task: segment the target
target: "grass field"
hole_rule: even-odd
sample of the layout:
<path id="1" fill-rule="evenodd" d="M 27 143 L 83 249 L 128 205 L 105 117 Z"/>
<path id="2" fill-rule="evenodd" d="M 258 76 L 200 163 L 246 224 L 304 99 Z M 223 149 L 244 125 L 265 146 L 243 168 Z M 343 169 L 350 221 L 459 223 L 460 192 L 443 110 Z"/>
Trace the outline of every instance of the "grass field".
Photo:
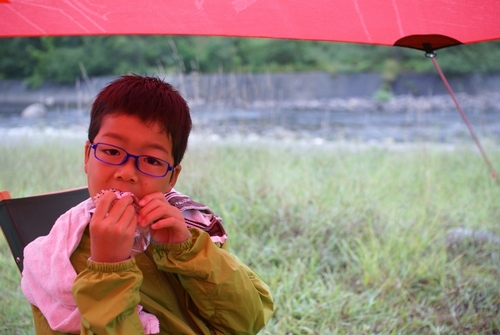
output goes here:
<path id="1" fill-rule="evenodd" d="M 188 151 L 176 189 L 212 207 L 223 219 L 230 238 L 232 251 L 260 275 L 270 285 L 276 304 L 275 314 L 261 334 L 500 334 L 500 246 L 493 243 L 476 243 L 472 240 L 462 240 L 452 246 L 447 241 L 447 235 L 453 228 L 469 228 L 500 236 L 500 185 L 490 178 L 485 163 L 473 148 L 442 150 L 423 144 L 397 150 L 364 146 L 318 146 L 282 142 L 259 144 L 229 141 L 218 144 L 195 142 Z M 8 189 L 14 197 L 85 185 L 85 176 L 82 169 L 83 144 L 55 139 L 42 143 L 0 144 L 0 190 Z M 0 334 L 32 334 L 30 309 L 19 288 L 20 276 L 4 240 L 0 237 L 0 289 L 3 300 L 0 310 Z M 493 164 L 500 165 L 500 152 L 493 147 L 489 151 Z"/>

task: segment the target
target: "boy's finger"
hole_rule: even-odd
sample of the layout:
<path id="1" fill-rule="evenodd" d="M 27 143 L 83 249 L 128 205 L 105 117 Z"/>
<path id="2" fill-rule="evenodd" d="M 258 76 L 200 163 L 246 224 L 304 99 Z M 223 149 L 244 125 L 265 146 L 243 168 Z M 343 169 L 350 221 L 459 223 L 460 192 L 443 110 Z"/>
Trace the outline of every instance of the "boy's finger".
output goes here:
<path id="1" fill-rule="evenodd" d="M 141 226 L 145 226 L 160 219 L 168 217 L 174 217 L 178 215 L 181 215 L 177 208 L 171 205 L 163 197 L 160 199 L 155 199 L 151 201 L 139 211 L 139 215 L 140 219 L 138 223 Z"/>
<path id="2" fill-rule="evenodd" d="M 130 196 L 127 196 L 117 200 L 111 204 L 111 207 L 108 212 L 109 214 L 116 213 L 122 214 L 125 209 L 128 206 L 132 204 L 133 200 Z"/>
<path id="3" fill-rule="evenodd" d="M 96 207 L 95 216 L 102 218 L 109 216 L 117 216 L 117 220 L 122 214 L 128 205 L 129 206 L 134 200 L 129 196 L 127 196 L 117 200 L 117 198 L 115 194 L 109 191 L 109 195 L 105 194 L 100 200 Z"/>
<path id="4" fill-rule="evenodd" d="M 137 216 L 135 208 L 131 205 L 130 204 L 125 207 L 125 208 L 120 217 L 118 220 L 122 222 L 126 225 L 122 228 L 127 229 L 129 229 L 132 225 L 134 230 L 137 224 Z"/>
<path id="5" fill-rule="evenodd" d="M 164 196 L 164 194 L 160 192 L 155 192 L 147 195 L 139 201 L 139 206 L 143 207 L 144 206 L 150 202 L 155 199 L 165 199 Z"/>
<path id="6" fill-rule="evenodd" d="M 94 213 L 94 217 L 97 217 L 102 218 L 106 217 L 109 212 L 112 205 L 116 200 L 116 196 L 113 192 L 109 192 L 105 194 L 99 199 L 99 200 L 96 205 L 96 209 Z"/>

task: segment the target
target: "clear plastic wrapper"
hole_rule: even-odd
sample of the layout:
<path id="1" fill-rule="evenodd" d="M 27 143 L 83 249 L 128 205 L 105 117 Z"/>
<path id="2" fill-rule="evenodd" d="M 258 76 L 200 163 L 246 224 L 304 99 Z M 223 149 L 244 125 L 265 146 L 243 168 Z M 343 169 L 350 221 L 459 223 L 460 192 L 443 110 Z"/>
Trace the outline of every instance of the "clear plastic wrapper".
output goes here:
<path id="1" fill-rule="evenodd" d="M 138 225 L 136 228 L 134 239 L 134 243 L 132 249 L 132 255 L 134 255 L 145 251 L 150 243 L 151 239 L 151 235 L 150 228 L 149 226 L 143 227 L 142 227 Z"/>

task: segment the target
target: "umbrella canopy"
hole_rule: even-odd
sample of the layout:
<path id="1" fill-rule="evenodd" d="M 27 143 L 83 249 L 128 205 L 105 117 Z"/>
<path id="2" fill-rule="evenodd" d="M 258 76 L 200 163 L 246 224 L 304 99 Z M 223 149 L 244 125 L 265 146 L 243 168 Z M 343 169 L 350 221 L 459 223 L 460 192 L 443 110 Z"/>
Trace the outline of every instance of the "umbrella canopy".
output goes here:
<path id="1" fill-rule="evenodd" d="M 475 0 L 389 0 L 385 1 L 359 0 L 226 0 L 215 1 L 195 0 L 145 0 L 139 1 L 109 0 L 0 0 L 0 37 L 104 35 L 142 35 L 194 35 L 277 38 L 361 43 L 391 46 L 396 45 L 429 51 L 448 46 L 500 39 L 500 1 L 494 0 L 479 1 Z"/>

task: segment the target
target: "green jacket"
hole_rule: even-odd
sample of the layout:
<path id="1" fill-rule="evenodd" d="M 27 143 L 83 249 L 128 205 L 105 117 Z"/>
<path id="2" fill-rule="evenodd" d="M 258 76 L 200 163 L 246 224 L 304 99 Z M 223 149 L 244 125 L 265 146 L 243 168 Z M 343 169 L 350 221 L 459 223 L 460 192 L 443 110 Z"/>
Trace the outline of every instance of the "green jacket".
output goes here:
<path id="1" fill-rule="evenodd" d="M 257 334 L 273 314 L 273 301 L 267 285 L 254 273 L 238 259 L 227 251 L 227 241 L 221 248 L 213 243 L 208 234 L 197 229 L 190 229 L 191 238 L 179 245 L 167 245 L 151 244 L 146 251 L 124 262 L 118 263 L 100 263 L 88 261 L 90 254 L 90 236 L 87 228 L 79 245 L 71 257 L 71 262 L 78 275 L 73 285 L 73 294 L 82 317 L 81 334 L 97 334 L 101 335 L 122 334 L 143 334 L 142 326 L 135 307 L 139 304 L 148 312 L 155 315 L 160 321 L 160 334 Z M 64 334 L 50 329 L 46 320 L 36 306 L 32 307 L 37 334 Z"/>

